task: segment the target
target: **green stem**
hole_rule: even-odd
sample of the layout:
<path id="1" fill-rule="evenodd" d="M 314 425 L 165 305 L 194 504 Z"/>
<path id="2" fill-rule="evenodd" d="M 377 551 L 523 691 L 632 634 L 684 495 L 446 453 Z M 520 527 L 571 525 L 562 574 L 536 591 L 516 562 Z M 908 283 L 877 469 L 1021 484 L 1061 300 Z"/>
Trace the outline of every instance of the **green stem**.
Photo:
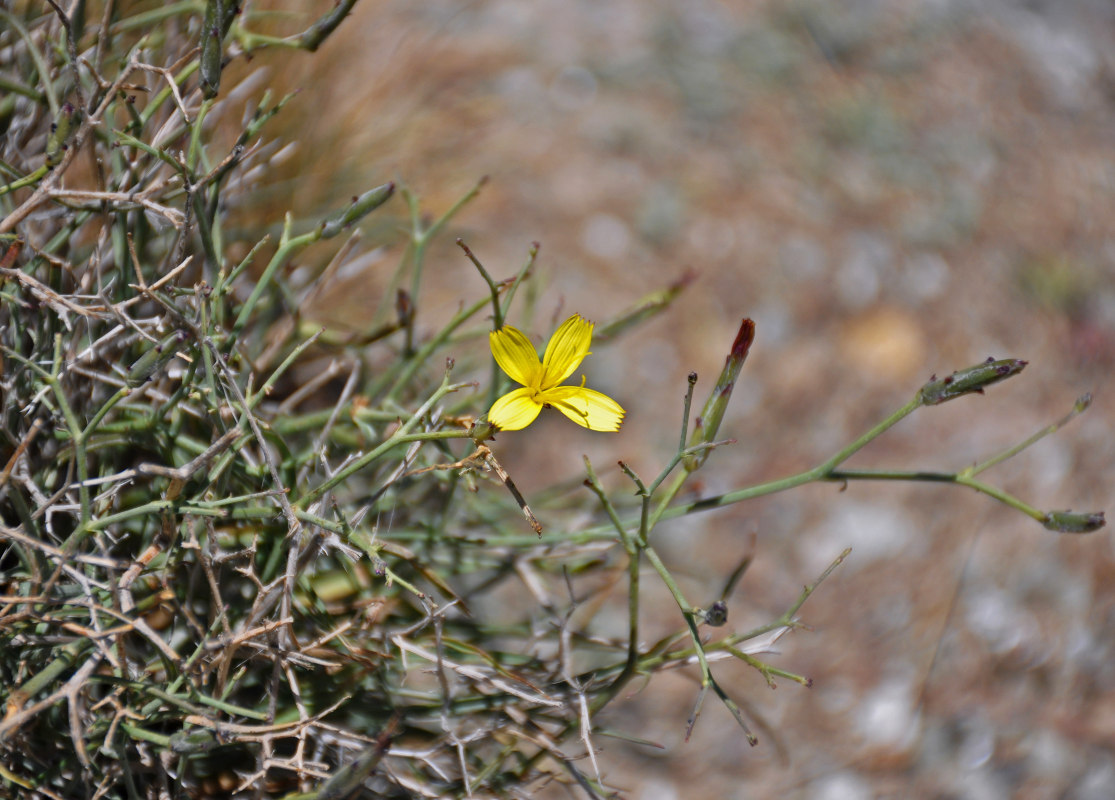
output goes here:
<path id="1" fill-rule="evenodd" d="M 10 706 L 17 707 L 17 696 L 29 699 L 33 697 L 43 690 L 70 668 L 81 654 L 92 647 L 93 641 L 87 638 L 80 638 L 70 642 L 61 648 L 58 656 L 45 667 L 17 688 L 12 690 L 8 701 Z"/>
<path id="2" fill-rule="evenodd" d="M 51 170 L 45 163 L 33 172 L 23 177 L 13 181 L 0 187 L 0 197 L 10 192 L 38 183 Z"/>
<path id="3" fill-rule="evenodd" d="M 181 0 L 181 2 L 168 4 L 148 11 L 138 13 L 114 23 L 109 29 L 109 34 L 113 36 L 120 33 L 138 29 L 145 29 L 151 26 L 155 26 L 165 20 L 177 15 L 196 12 L 198 8 L 197 0 Z"/>
<path id="4" fill-rule="evenodd" d="M 444 328 L 407 361 L 401 372 L 388 390 L 384 398 L 384 403 L 393 402 L 397 394 L 410 380 L 418 369 L 427 363 L 433 352 L 444 344 L 458 327 L 486 306 L 488 300 L 484 299 L 477 302 L 456 314 Z M 370 393 L 377 394 L 380 387 L 374 387 Z"/>
<path id="5" fill-rule="evenodd" d="M 247 406 L 249 410 L 254 410 L 258 405 L 271 391 L 274 385 L 278 380 L 298 359 L 300 355 L 318 339 L 324 329 L 321 329 L 294 348 L 290 353 L 249 400 Z"/>
<path id="6" fill-rule="evenodd" d="M 821 479 L 832 481 L 872 480 L 950 483 L 968 487 L 987 495 L 1041 522 L 1045 522 L 1046 514 L 1004 491 L 971 477 L 968 470 L 957 473 L 948 473 L 921 471 L 880 470 L 834 470 Z"/>
<path id="7" fill-rule="evenodd" d="M 722 507 L 757 497 L 787 490 L 807 483 L 831 479 L 837 467 L 870 442 L 921 406 L 916 397 L 823 463 L 812 469 L 780 479 L 680 505 L 667 508 L 666 503 L 671 499 L 668 495 L 659 506 L 651 521 L 651 526 L 661 520 L 674 518 L 688 514 Z M 674 485 L 680 490 L 680 483 L 684 481 L 684 475 L 679 475 Z"/>
<path id="8" fill-rule="evenodd" d="M 487 181 L 486 176 L 481 179 L 443 215 L 428 228 L 423 228 L 419 212 L 418 198 L 407 189 L 402 190 L 411 214 L 411 239 L 408 251 L 411 270 L 411 279 L 410 300 L 415 310 L 407 329 L 407 338 L 405 348 L 406 354 L 411 355 L 413 342 L 414 318 L 417 314 L 417 310 L 426 250 L 429 244 L 466 204 L 476 197 Z"/>
<path id="9" fill-rule="evenodd" d="M 457 238 L 456 243 L 464 252 L 466 256 L 478 270 L 489 290 L 493 308 L 494 330 L 499 330 L 503 325 L 503 315 L 500 307 L 499 290 L 497 285 L 479 260 L 467 245 L 462 238 Z"/>
<path id="10" fill-rule="evenodd" d="M 294 502 L 293 506 L 297 509 L 304 509 L 347 478 L 374 462 L 395 447 L 408 442 L 444 438 L 467 438 L 467 431 L 448 431 L 428 432 L 411 435 L 412 430 L 445 395 L 466 387 L 472 384 L 449 384 L 449 370 L 437 390 L 392 436 L 370 452 L 349 464 L 323 483 Z"/>
<path id="11" fill-rule="evenodd" d="M 828 578 L 831 574 L 847 557 L 852 552 L 850 548 L 845 548 L 817 579 L 805 586 L 794 604 L 777 620 L 741 634 L 736 634 L 725 638 L 720 644 L 728 646 L 751 639 L 782 627 L 792 627 L 797 624 L 794 618 L 796 614 L 821 583 Z"/>
<path id="12" fill-rule="evenodd" d="M 1041 429 L 1023 441 L 1001 452 L 974 466 L 963 470 L 961 474 L 970 477 L 978 474 L 1010 458 L 1039 441 L 1043 438 L 1054 433 L 1088 408 L 1092 399 L 1090 394 L 1086 394 L 1077 399 L 1072 410 L 1059 420 Z"/>
<path id="13" fill-rule="evenodd" d="M 0 7 L 0 16 L 23 40 L 31 61 L 34 65 L 46 98 L 51 114 L 55 118 L 59 116 L 60 107 L 51 78 L 51 71 L 27 29 L 23 25 L 21 21 L 2 7 Z"/>
<path id="14" fill-rule="evenodd" d="M 246 324 L 260 298 L 268 287 L 277 272 L 294 252 L 316 242 L 321 237 L 321 228 L 317 227 L 305 234 L 291 238 L 292 218 L 289 212 L 285 218 L 279 246 L 242 307 L 232 327 L 232 334 L 235 338 Z"/>

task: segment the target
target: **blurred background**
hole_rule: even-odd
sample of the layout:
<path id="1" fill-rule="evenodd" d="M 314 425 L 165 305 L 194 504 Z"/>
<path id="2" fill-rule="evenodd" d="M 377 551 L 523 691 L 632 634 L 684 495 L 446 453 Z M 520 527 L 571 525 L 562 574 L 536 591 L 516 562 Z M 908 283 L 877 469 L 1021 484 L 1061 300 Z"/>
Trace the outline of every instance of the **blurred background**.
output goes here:
<path id="1" fill-rule="evenodd" d="M 687 373 L 698 372 L 698 403 L 712 387 L 742 316 L 757 320 L 757 337 L 720 433 L 739 442 L 714 452 L 692 489 L 710 495 L 814 466 L 902 404 L 927 379 L 996 356 L 1028 359 L 1024 374 L 987 392 L 919 412 L 855 457 L 848 466 L 956 470 L 991 455 L 1063 416 L 1084 392 L 1096 395 L 1091 411 L 984 477 L 1042 509 L 1113 509 L 1112 366 L 1115 356 L 1115 6 L 1107 0 L 676 0 L 421 2 L 364 0 L 316 58 L 271 58 L 282 82 L 303 89 L 281 115 L 297 148 L 260 194 L 287 201 L 296 175 L 295 208 L 309 217 L 385 180 L 403 181 L 437 217 L 486 175 L 490 180 L 429 255 L 417 327 L 432 334 L 457 307 L 487 291 L 452 239 L 463 236 L 495 278 L 512 277 L 538 241 L 537 314 L 510 320 L 542 338 L 573 311 L 600 322 L 690 272 L 697 276 L 666 314 L 598 349 L 584 366 L 591 385 L 619 399 L 629 416 L 619 435 L 590 434 L 549 413 L 526 433 L 500 435 L 493 449 L 529 499 L 557 481 L 579 479 L 588 453 L 608 486 L 623 487 L 616 459 L 653 478 L 675 449 Z M 814 679 L 810 690 L 785 680 L 772 692 L 752 669 L 719 661 L 714 670 L 736 698 L 769 726 L 752 749 L 725 708 L 710 698 L 688 744 L 683 733 L 697 692 L 696 670 L 659 677 L 607 712 L 602 725 L 660 743 L 662 750 L 599 738 L 607 780 L 628 798 L 795 797 L 835 800 L 881 797 L 1110 799 L 1115 781 L 1115 554 L 1109 533 L 1061 537 L 986 497 L 944 485 L 816 485 L 662 525 L 655 541 L 691 601 L 711 604 L 742 557 L 755 559 L 729 601 L 729 626 L 741 631 L 779 616 L 846 545 L 854 552 L 800 612 L 810 628 L 783 637 L 774 664 Z M 360 324 L 378 304 L 402 249 L 397 231 L 368 230 L 367 241 L 384 245 L 307 313 Z M 673 601 L 650 574 L 644 621 L 648 643 L 682 625 Z M 588 633 L 622 634 L 623 603 L 585 616 Z"/>

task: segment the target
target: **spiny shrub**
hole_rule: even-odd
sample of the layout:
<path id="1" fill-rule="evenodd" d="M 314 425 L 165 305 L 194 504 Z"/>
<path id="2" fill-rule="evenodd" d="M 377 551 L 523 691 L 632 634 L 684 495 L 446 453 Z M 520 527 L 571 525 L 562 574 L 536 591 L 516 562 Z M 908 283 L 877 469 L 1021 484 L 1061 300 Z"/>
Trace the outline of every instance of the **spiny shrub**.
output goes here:
<path id="1" fill-rule="evenodd" d="M 768 679 L 808 680 L 758 658 L 793 627 L 815 580 L 780 617 L 753 631 L 731 630 L 728 597 L 746 562 L 736 570 L 720 599 L 701 609 L 685 598 L 652 540 L 658 522 L 808 483 L 903 476 L 840 469 L 844 460 L 910 412 L 981 389 L 1022 369 L 1017 359 L 982 364 L 925 385 L 897 412 L 821 465 L 798 475 L 709 498 L 678 500 L 691 474 L 716 458 L 721 419 L 756 332 L 745 318 L 710 397 L 689 425 L 696 375 L 678 412 L 678 446 L 651 480 L 621 464 L 631 486 L 613 499 L 586 460 L 587 487 L 532 509 L 489 448 L 496 429 L 524 428 L 548 405 L 590 430 L 613 430 L 623 418 L 619 403 L 568 380 L 595 339 L 602 344 L 668 305 L 686 282 L 649 295 L 597 328 L 575 316 L 558 331 L 540 362 L 530 339 L 505 322 L 533 269 L 535 247 L 513 277 L 499 281 L 463 246 L 489 287 L 427 333 L 415 325 L 427 247 L 477 189 L 430 225 L 416 197 L 391 183 L 375 186 L 317 221 L 285 217 L 274 235 L 230 224 L 282 147 L 263 134 L 285 102 L 247 81 L 229 88 L 229 64 L 251 75 L 251 53 L 281 47 L 307 59 L 350 11 L 351 0 L 289 36 L 258 33 L 261 22 L 224 0 L 157 5 L 47 2 L 0 10 L 3 63 L 0 259 L 0 518 L 0 782 L 8 796 L 44 798 L 529 796 L 547 782 L 567 782 L 593 798 L 607 792 L 595 752 L 596 715 L 636 679 L 682 665 L 700 674 L 690 728 L 710 689 L 755 739 L 739 706 L 712 673 L 713 656 L 747 662 Z M 304 303 L 365 251 L 358 225 L 370 213 L 410 222 L 396 279 L 364 329 L 310 328 L 300 313 Z M 624 576 L 629 620 L 623 637 L 591 637 L 571 624 L 571 610 L 603 585 L 601 574 Z M 1088 531 L 1103 524 L 1102 514 L 1042 513 L 980 480 L 997 458 L 954 474 L 905 476 L 954 482 L 989 494 L 1058 531 Z M 654 643 L 640 638 L 641 566 L 649 564 L 678 604 L 676 633 Z M 467 342 L 490 339 L 495 359 L 452 364 Z M 496 595 L 520 598 L 492 620 L 472 607 Z"/>

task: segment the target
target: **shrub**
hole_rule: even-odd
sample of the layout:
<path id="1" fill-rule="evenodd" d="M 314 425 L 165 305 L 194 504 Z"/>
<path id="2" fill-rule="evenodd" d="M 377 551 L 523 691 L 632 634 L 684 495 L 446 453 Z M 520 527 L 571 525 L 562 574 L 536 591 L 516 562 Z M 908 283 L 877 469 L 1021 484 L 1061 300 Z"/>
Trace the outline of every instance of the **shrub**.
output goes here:
<path id="1" fill-rule="evenodd" d="M 550 780 L 577 783 L 589 797 L 604 791 L 596 759 L 594 717 L 637 677 L 688 664 L 701 674 L 690 730 L 710 689 L 755 740 L 743 712 L 710 668 L 717 658 L 741 659 L 768 679 L 809 680 L 758 658 L 798 623 L 798 612 L 830 567 L 781 616 L 750 632 L 727 632 L 727 596 L 747 565 L 741 562 L 719 601 L 698 609 L 683 595 L 651 537 L 659 521 L 818 481 L 889 479 L 944 481 L 968 486 L 1017 508 L 1055 531 L 1085 532 L 1103 525 L 1103 514 L 1045 513 L 981 481 L 980 474 L 1056 427 L 957 474 L 843 470 L 846 458 L 913 411 L 971 393 L 1021 372 L 1021 360 L 990 361 L 929 382 L 895 413 L 813 470 L 718 496 L 678 502 L 689 476 L 714 457 L 725 409 L 756 332 L 745 318 L 716 384 L 690 426 L 695 374 L 680 410 L 678 447 L 651 481 L 620 463 L 637 495 L 634 502 L 608 494 L 586 459 L 586 491 L 535 514 L 491 452 L 486 412 L 504 391 L 496 363 L 453 363 L 465 343 L 502 328 L 534 263 L 535 246 L 514 278 L 495 281 L 477 256 L 460 244 L 489 287 L 426 337 L 414 325 L 426 249 L 481 185 L 431 225 L 424 222 L 418 197 L 389 183 L 369 189 L 321 220 L 284 219 L 276 238 L 229 224 L 281 149 L 262 135 L 287 99 L 255 94 L 249 81 L 228 90 L 226 67 L 263 48 L 314 52 L 354 5 L 344 1 L 301 33 L 267 36 L 231 3 L 210 0 L 134 11 L 108 3 L 95 19 L 84 4 L 4 11 L 0 43 L 12 66 L 0 110 L 3 129 L 2 402 L 5 466 L 0 479 L 0 691 L 4 700 L 1 780 L 36 797 L 291 796 L 525 796 Z M 409 220 L 408 246 L 392 287 L 365 330 L 309 329 L 299 309 L 367 246 L 354 233 L 365 216 L 386 213 Z M 615 639 L 586 637 L 570 625 L 571 609 L 618 567 L 626 577 L 628 635 Z M 678 633 L 648 645 L 640 639 L 640 566 L 651 565 L 678 605 Z M 594 331 L 603 342 L 666 307 L 686 283 L 644 297 Z M 525 598 L 494 620 L 470 608 L 493 595 Z M 587 394 L 572 388 L 564 396 L 574 422 Z M 588 348 L 579 340 L 570 372 Z"/>

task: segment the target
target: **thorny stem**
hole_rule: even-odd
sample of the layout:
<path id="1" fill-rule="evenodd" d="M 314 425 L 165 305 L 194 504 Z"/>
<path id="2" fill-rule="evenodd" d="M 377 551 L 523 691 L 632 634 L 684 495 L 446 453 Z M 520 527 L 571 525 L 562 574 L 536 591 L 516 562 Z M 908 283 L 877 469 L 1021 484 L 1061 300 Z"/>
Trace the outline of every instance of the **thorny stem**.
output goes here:
<path id="1" fill-rule="evenodd" d="M 321 228 L 315 228 L 308 233 L 292 237 L 291 232 L 293 221 L 292 215 L 288 213 L 285 217 L 279 245 L 242 307 L 233 324 L 231 333 L 234 338 L 241 332 L 261 298 L 279 269 L 293 253 L 319 240 L 321 236 Z"/>
<path id="2" fill-rule="evenodd" d="M 478 259 L 462 239 L 458 238 L 456 242 L 462 249 L 471 262 L 475 265 L 489 289 L 493 308 L 493 330 L 499 330 L 503 326 L 507 309 L 519 284 L 532 267 L 540 248 L 539 243 L 533 243 L 526 261 L 509 285 L 505 282 L 498 283 L 494 281 Z M 500 369 L 493 356 L 491 367 L 491 378 L 489 382 L 489 394 L 487 399 L 486 408 L 490 408 L 497 399 L 500 388 Z M 507 296 L 501 307 L 499 294 L 505 289 Z"/>
<path id="3" fill-rule="evenodd" d="M 499 300 L 499 288 L 482 264 L 462 238 L 457 238 L 456 243 L 464 252 L 466 256 L 479 271 L 489 290 L 493 307 L 494 329 L 499 330 L 503 324 L 503 317 Z"/>
<path id="4" fill-rule="evenodd" d="M 386 393 L 384 403 L 393 402 L 397 394 L 406 386 L 417 371 L 426 363 L 428 358 L 449 339 L 452 333 L 466 321 L 481 310 L 487 304 L 487 300 L 480 300 L 458 312 L 441 331 L 424 344 L 421 349 L 408 360 Z M 376 384 L 369 390 L 369 394 L 377 395 L 383 384 Z"/>
<path id="5" fill-rule="evenodd" d="M 391 449 L 406 442 L 413 429 L 445 395 L 469 386 L 471 384 L 450 384 L 449 379 L 449 370 L 447 369 L 441 385 L 427 401 L 388 439 L 368 453 L 347 465 L 316 488 L 305 494 L 292 504 L 298 509 L 305 509 L 327 492 L 355 473 L 374 462 Z M 467 431 L 449 431 L 439 438 L 467 438 Z"/>
<path id="6" fill-rule="evenodd" d="M 601 486 L 588 457 L 584 455 L 584 461 L 588 477 L 585 483 L 597 496 L 615 528 L 619 532 L 628 557 L 628 635 L 627 656 L 622 670 L 603 692 L 594 699 L 590 711 L 594 713 L 611 701 L 635 673 L 639 657 L 639 629 L 641 544 L 633 538 L 621 522 L 613 505 Z M 633 472 L 621 462 L 622 467 L 638 482 Z"/>
<path id="7" fill-rule="evenodd" d="M 408 189 L 402 189 L 411 214 L 411 238 L 404 264 L 408 256 L 411 270 L 410 300 L 417 308 L 425 259 L 425 253 L 430 243 L 464 206 L 477 196 L 488 180 L 488 176 L 484 176 L 448 210 L 427 229 L 423 225 L 419 210 L 418 197 Z M 414 324 L 407 325 L 407 337 L 404 351 L 409 355 L 413 354 L 413 336 Z"/>

